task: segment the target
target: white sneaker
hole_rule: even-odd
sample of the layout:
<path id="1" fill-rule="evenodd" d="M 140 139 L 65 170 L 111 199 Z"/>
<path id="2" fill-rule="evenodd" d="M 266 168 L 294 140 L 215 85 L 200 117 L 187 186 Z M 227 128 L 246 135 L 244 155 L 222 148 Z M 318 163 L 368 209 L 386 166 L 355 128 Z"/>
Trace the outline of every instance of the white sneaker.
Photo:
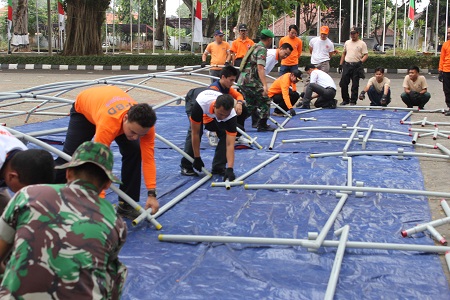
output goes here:
<path id="1" fill-rule="evenodd" d="M 218 145 L 218 137 L 216 133 L 214 132 L 207 131 L 206 134 L 206 135 L 208 138 L 208 139 L 210 146 L 215 147 Z"/>
<path id="2" fill-rule="evenodd" d="M 248 139 L 243 136 L 239 136 L 241 137 L 236 138 L 236 143 L 239 144 L 247 145 L 251 145 L 252 142 Z"/>

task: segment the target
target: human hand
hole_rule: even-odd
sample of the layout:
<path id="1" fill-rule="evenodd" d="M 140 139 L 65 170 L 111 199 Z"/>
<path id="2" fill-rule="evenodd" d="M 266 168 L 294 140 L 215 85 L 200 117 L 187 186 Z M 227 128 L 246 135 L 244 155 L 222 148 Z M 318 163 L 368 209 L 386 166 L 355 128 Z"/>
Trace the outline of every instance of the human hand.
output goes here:
<path id="1" fill-rule="evenodd" d="M 296 110 L 295 112 L 294 108 L 290 108 L 292 109 L 289 109 L 289 113 L 293 118 L 296 114 Z"/>
<path id="2" fill-rule="evenodd" d="M 264 97 L 268 95 L 268 90 L 267 86 L 264 86 L 263 88 L 263 92 L 262 96 Z"/>
<path id="3" fill-rule="evenodd" d="M 201 66 L 201 68 L 205 68 L 206 66 L 206 62 L 204 61 L 202 61 Z"/>
<path id="4" fill-rule="evenodd" d="M 443 71 L 439 71 L 438 80 L 441 82 L 443 82 Z"/>
<path id="5" fill-rule="evenodd" d="M 380 102 L 382 106 L 385 106 L 387 103 L 387 96 L 385 95 L 383 95 Z"/>
<path id="6" fill-rule="evenodd" d="M 224 65 L 226 67 L 230 65 L 230 64 L 227 60 Z"/>
<path id="7" fill-rule="evenodd" d="M 411 99 L 416 99 L 419 95 L 419 93 L 415 91 L 410 91 L 409 95 Z"/>
<path id="8" fill-rule="evenodd" d="M 193 164 L 193 168 L 199 172 L 201 172 L 203 167 L 204 167 L 204 164 L 201 158 L 202 157 L 195 157 L 194 160 Z"/>
<path id="9" fill-rule="evenodd" d="M 338 69 L 338 73 L 341 74 L 342 72 L 343 66 L 341 65 L 339 65 Z"/>
<path id="10" fill-rule="evenodd" d="M 237 102 L 234 108 L 235 108 L 236 113 L 237 115 L 241 115 L 242 113 L 243 107 L 243 103 L 241 102 Z"/>
<path id="11" fill-rule="evenodd" d="M 365 98 L 365 91 L 362 91 L 359 96 L 359 98 L 358 96 L 359 100 L 364 100 Z"/>
<path id="12" fill-rule="evenodd" d="M 234 181 L 236 177 L 235 176 L 233 169 L 234 168 L 227 168 L 225 171 L 224 180 L 225 182 L 228 178 L 229 181 Z"/>
<path id="13" fill-rule="evenodd" d="M 159 203 L 156 198 L 155 196 L 151 195 L 149 196 L 148 196 L 145 207 L 145 211 L 146 210 L 150 208 L 152 209 L 152 210 L 151 214 L 155 214 L 159 209 Z"/>

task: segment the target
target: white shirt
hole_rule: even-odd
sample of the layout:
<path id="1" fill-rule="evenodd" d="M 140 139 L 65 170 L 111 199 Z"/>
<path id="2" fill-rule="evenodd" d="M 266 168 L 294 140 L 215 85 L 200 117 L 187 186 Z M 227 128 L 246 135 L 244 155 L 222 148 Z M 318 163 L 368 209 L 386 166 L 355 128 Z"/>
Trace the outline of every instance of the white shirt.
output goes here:
<path id="1" fill-rule="evenodd" d="M 316 69 L 312 71 L 310 77 L 310 83 L 314 83 L 319 85 L 324 88 L 330 87 L 335 89 L 336 91 L 336 86 L 333 79 L 332 80 L 331 76 L 320 70 Z"/>
<path id="2" fill-rule="evenodd" d="M 277 49 L 268 49 L 267 51 L 266 62 L 265 71 L 265 75 L 267 75 L 271 72 L 274 67 L 278 62 L 277 55 L 276 56 Z"/>
<path id="3" fill-rule="evenodd" d="M 310 40 L 309 46 L 313 49 L 311 55 L 311 64 L 315 65 L 330 60 L 330 55 L 329 53 L 334 51 L 334 45 L 329 38 L 326 38 L 326 40 L 323 40 L 319 37 L 315 37 Z"/>
<path id="4" fill-rule="evenodd" d="M 234 109 L 234 107 L 231 111 L 230 115 L 224 119 L 222 120 L 217 119 L 215 113 L 214 115 L 213 109 L 211 112 L 211 106 L 213 106 L 216 100 L 222 93 L 212 90 L 205 90 L 198 95 L 196 100 L 202 109 L 204 114 L 211 118 L 215 118 L 218 122 L 225 122 L 237 115 Z"/>
<path id="5" fill-rule="evenodd" d="M 16 149 L 27 150 L 27 147 L 19 140 L 10 133 L 5 127 L 1 126 L 0 127 L 0 168 L 2 167 L 5 161 L 7 154 L 11 151 Z"/>

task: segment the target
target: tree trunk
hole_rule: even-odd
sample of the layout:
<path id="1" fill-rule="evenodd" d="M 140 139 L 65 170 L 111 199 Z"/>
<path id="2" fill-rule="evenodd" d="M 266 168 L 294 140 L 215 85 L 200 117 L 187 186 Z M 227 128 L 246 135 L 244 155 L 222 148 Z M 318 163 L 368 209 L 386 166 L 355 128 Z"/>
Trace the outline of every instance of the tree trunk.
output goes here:
<path id="1" fill-rule="evenodd" d="M 248 30 L 248 35 L 251 39 L 255 39 L 258 34 L 258 29 L 262 16 L 263 11 L 262 7 L 261 0 L 250 0 L 246 1 L 242 1 L 239 12 L 239 16 L 237 24 L 241 24 L 243 23 L 247 24 Z"/>
<path id="2" fill-rule="evenodd" d="M 11 42 L 11 45 L 15 47 L 28 47 L 29 43 L 28 34 L 28 0 L 18 0 L 17 6 L 14 14 L 13 15 L 13 34 Z"/>
<path id="3" fill-rule="evenodd" d="M 64 46 L 63 55 L 69 56 L 98 55 L 103 54 L 101 44 L 101 27 L 106 18 L 105 13 L 106 10 L 109 6 L 110 0 L 93 0 L 89 1 L 79 0 L 66 0 L 67 5 L 66 40 Z"/>
<path id="4" fill-rule="evenodd" d="M 165 7 L 166 1 L 164 0 L 157 0 L 157 15 L 156 24 L 155 39 L 160 41 L 164 41 L 164 34 L 165 14 Z"/>

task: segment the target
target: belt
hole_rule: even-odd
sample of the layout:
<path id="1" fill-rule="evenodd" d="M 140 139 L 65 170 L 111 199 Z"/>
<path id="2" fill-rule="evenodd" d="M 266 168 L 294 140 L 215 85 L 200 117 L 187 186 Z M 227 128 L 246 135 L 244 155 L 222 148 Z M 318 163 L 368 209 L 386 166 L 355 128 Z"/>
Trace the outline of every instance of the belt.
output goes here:
<path id="1" fill-rule="evenodd" d="M 361 63 L 359 62 L 345 62 L 345 64 L 352 65 L 356 65 Z"/>

